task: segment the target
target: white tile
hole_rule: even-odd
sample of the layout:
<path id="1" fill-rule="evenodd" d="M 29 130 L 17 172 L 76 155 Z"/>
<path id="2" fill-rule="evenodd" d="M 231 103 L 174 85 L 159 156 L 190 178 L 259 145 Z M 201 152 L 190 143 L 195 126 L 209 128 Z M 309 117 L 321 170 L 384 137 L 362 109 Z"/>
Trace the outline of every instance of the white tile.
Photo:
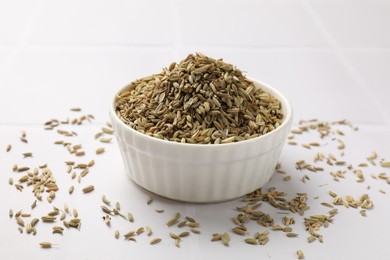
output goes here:
<path id="1" fill-rule="evenodd" d="M 6 61 L 7 63 L 7 58 L 8 58 L 12 49 L 11 47 L 0 47 L 0 78 L 2 78 L 4 71 L 5 66 L 7 66 Z"/>
<path id="2" fill-rule="evenodd" d="M 366 92 L 360 88 L 348 71 L 343 65 L 336 54 L 326 51 L 322 52 L 298 51 L 259 51 L 251 50 L 235 51 L 231 50 L 225 51 L 213 49 L 200 49 L 207 55 L 217 58 L 223 57 L 224 61 L 235 65 L 249 76 L 267 83 L 276 88 L 286 95 L 292 103 L 294 112 L 294 121 L 297 122 L 301 119 L 317 118 L 327 120 L 336 120 L 345 118 L 357 123 L 378 123 L 383 122 L 383 118 L 375 106 L 373 106 L 370 97 L 366 97 Z M 187 52 L 183 52 L 182 56 L 185 56 Z"/>
<path id="3" fill-rule="evenodd" d="M 263 0 L 257 1 L 246 0 L 240 1 L 229 1 L 217 0 L 213 1 L 203 0 L 198 1 L 175 1 L 179 8 L 178 12 L 180 19 L 180 26 L 183 44 L 193 46 L 199 45 L 204 46 L 210 45 L 223 46 L 328 46 L 327 42 L 316 26 L 312 21 L 306 10 L 302 7 L 299 1 L 267 1 Z"/>
<path id="4" fill-rule="evenodd" d="M 26 27 L 34 14 L 34 8 L 42 1 L 18 0 L 13 1 L 0 1 L 0 44 L 14 44 L 18 42 L 21 38 L 24 32 Z"/>
<path id="5" fill-rule="evenodd" d="M 82 107 L 84 112 L 94 114 L 97 122 L 105 122 L 108 118 L 108 112 L 111 100 L 117 91 L 128 83 L 140 77 L 160 72 L 162 68 L 169 65 L 173 55 L 168 51 L 156 51 L 114 49 L 110 50 L 101 49 L 89 50 L 85 49 L 79 50 L 48 50 L 30 50 L 22 51 L 17 64 L 1 82 L 0 109 L 5 112 L 0 113 L 0 123 L 41 123 L 50 118 L 55 117 L 64 118 L 70 114 L 69 108 L 77 106 Z"/>
<path id="6" fill-rule="evenodd" d="M 346 55 L 350 61 L 357 71 L 359 75 L 364 81 L 366 86 L 370 93 L 375 99 L 379 104 L 382 109 L 382 112 L 387 115 L 388 123 L 390 123 L 390 55 L 390 51 L 369 51 L 365 52 L 347 52 Z"/>
<path id="7" fill-rule="evenodd" d="M 87 0 L 83 1 L 73 0 L 67 1 L 48 1 L 42 14 L 39 18 L 27 43 L 36 44 L 45 44 L 98 45 L 112 44 L 117 45 L 137 44 L 154 45 L 167 45 L 173 42 L 175 32 L 171 29 L 173 26 L 170 5 L 163 1 L 151 0 L 147 1 L 135 0 L 128 1 L 126 0 L 113 1 L 103 0 Z"/>
<path id="8" fill-rule="evenodd" d="M 390 47 L 390 36 L 389 32 L 390 20 L 390 4 L 378 3 L 360 3 L 328 4 L 313 4 L 314 9 L 318 16 L 329 32 L 341 46 L 346 47 Z"/>

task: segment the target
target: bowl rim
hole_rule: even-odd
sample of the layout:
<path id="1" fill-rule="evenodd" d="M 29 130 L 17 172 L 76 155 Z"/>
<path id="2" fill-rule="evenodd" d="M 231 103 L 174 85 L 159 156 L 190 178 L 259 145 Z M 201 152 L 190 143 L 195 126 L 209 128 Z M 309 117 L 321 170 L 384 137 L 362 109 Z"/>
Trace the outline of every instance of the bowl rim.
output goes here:
<path id="1" fill-rule="evenodd" d="M 275 129 L 263 135 L 250 139 L 237 142 L 228 143 L 220 144 L 199 144 L 187 143 L 175 142 L 171 141 L 150 136 L 146 134 L 139 132 L 123 122 L 116 113 L 115 106 L 117 95 L 127 88 L 130 83 L 123 87 L 118 91 L 117 91 L 112 100 L 110 105 L 110 109 L 111 119 L 116 121 L 123 128 L 127 131 L 141 138 L 146 138 L 147 140 L 156 144 L 168 145 L 177 146 L 182 146 L 198 148 L 200 147 L 208 149 L 211 148 L 233 146 L 247 145 L 251 143 L 256 143 L 264 139 L 266 139 L 270 136 L 276 134 L 281 131 L 286 127 L 287 127 L 292 120 L 292 116 L 293 112 L 291 103 L 288 100 L 282 93 L 269 85 L 263 82 L 250 77 L 245 77 L 261 88 L 265 87 L 264 91 L 269 92 L 273 95 L 280 100 L 281 104 L 286 107 L 286 111 L 285 116 L 281 125 Z M 116 129 L 113 130 L 116 132 Z"/>

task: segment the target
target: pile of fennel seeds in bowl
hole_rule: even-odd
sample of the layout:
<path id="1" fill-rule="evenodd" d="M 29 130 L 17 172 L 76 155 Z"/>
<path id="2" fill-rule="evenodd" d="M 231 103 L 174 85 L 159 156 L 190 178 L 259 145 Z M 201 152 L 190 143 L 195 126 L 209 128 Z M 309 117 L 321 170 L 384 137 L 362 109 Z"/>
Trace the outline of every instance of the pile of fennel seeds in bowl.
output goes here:
<path id="1" fill-rule="evenodd" d="M 122 121 L 134 129 L 150 136 L 175 142 L 205 144 L 219 144 L 243 141 L 263 135 L 277 128 L 283 122 L 283 114 L 281 110 L 281 104 L 279 100 L 256 86 L 244 76 L 242 72 L 234 66 L 226 63 L 221 59 L 213 59 L 197 52 L 178 63 L 172 63 L 168 68 L 164 68 L 161 73 L 139 79 L 129 84 L 116 98 L 115 108 L 117 114 Z"/>

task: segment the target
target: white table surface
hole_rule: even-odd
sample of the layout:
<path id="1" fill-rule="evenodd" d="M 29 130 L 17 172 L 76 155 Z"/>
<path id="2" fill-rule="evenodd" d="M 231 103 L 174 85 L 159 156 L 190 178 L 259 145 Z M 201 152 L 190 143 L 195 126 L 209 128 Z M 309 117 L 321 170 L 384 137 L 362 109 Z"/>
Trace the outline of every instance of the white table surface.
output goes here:
<path id="1" fill-rule="evenodd" d="M 390 25 L 390 1 L 382 0 L 321 0 L 197 1 L 193 0 L 149 1 L 133 0 L 107 1 L 103 0 L 67 1 L 26 0 L 0 2 L 0 191 L 3 198 L 0 207 L 0 259 L 181 259 L 235 259 L 239 257 L 265 259 L 296 259 L 295 250 L 302 249 L 307 259 L 388 259 L 389 207 L 390 186 L 386 182 L 371 178 L 369 174 L 390 173 L 390 169 L 377 166 L 362 168 L 366 180 L 358 184 L 352 171 L 348 171 L 344 180 L 334 182 L 328 172 L 347 167 L 331 167 L 322 162 L 325 171 L 315 173 L 295 170 L 295 162 L 302 159 L 311 163 L 316 152 L 332 153 L 356 167 L 375 150 L 378 154 L 377 163 L 381 158 L 390 161 Z M 319 203 L 332 201 L 327 191 L 357 197 L 367 192 L 375 205 L 363 218 L 357 209 L 338 207 L 339 212 L 330 226 L 319 231 L 324 237 L 324 243 L 308 243 L 301 216 L 290 214 L 298 222 L 292 226 L 299 238 L 288 238 L 281 232 L 271 232 L 269 244 L 262 246 L 253 246 L 243 243 L 243 237 L 233 234 L 229 249 L 217 242 L 210 242 L 212 233 L 229 232 L 234 225 L 231 218 L 237 214 L 234 207 L 243 205 L 240 199 L 214 204 L 191 204 L 172 201 L 154 195 L 139 187 L 126 177 L 116 141 L 105 145 L 106 153 L 96 156 L 93 151 L 102 144 L 92 138 L 108 120 L 108 108 L 113 94 L 124 85 L 136 78 L 158 72 L 172 61 L 179 61 L 195 50 L 236 65 L 250 76 L 268 83 L 283 92 L 293 103 L 295 128 L 300 119 L 316 118 L 327 121 L 347 119 L 360 128 L 358 132 L 342 126 L 346 148 L 343 158 L 332 139 L 320 140 L 321 147 L 308 150 L 300 146 L 286 145 L 280 158 L 284 170 L 292 177 L 291 181 L 282 181 L 283 175 L 275 174 L 265 188 L 274 187 L 287 193 L 290 200 L 298 192 L 308 192 L 310 209 L 306 215 L 326 213 L 330 210 Z M 82 220 L 81 230 L 65 230 L 63 236 L 51 233 L 51 224 L 41 223 L 37 224 L 37 235 L 19 234 L 15 220 L 8 217 L 8 209 L 27 211 L 38 218 L 55 206 L 63 207 L 64 202 L 77 209 Z M 24 174 L 11 172 L 14 163 L 32 167 L 47 163 L 55 176 L 60 188 L 51 205 L 44 201 L 31 211 L 30 206 L 34 199 L 29 187 L 20 192 L 8 184 L 8 178 L 13 177 L 15 182 Z M 65 160 L 73 159 L 64 148 L 54 145 L 54 141 L 63 139 L 82 144 L 88 155 L 75 159 L 79 164 L 94 159 L 96 163 L 80 185 L 66 174 Z M 201 223 L 201 234 L 182 239 L 181 248 L 176 248 L 168 232 L 181 232 L 177 227 L 168 228 L 164 225 L 176 212 L 193 217 Z M 78 137 L 65 138 L 52 131 L 43 131 L 43 123 L 52 118 L 64 119 L 91 113 L 97 119 L 81 126 L 63 127 L 77 131 Z M 132 212 L 135 218 L 134 224 L 114 216 L 110 228 L 104 224 L 100 207 L 103 193 L 113 202 L 120 201 L 124 212 Z M 113 239 L 116 228 L 123 234 L 142 226 L 151 226 L 154 236 L 140 235 L 135 242 Z M 263 202 L 261 210 L 272 215 L 278 225 L 282 222 L 280 212 Z M 299 144 L 319 140 L 316 131 L 297 137 Z M 59 247 L 48 250 L 38 248 L 41 241 L 57 243 Z M 247 227 L 252 234 L 266 229 L 252 222 Z M 92 183 L 96 188 L 91 194 L 82 194 L 81 188 Z M 162 242 L 154 246 L 148 245 L 151 237 L 162 237 Z M 25 130 L 29 143 L 25 144 L 18 139 Z M 84 111 L 77 113 L 68 111 L 72 107 L 81 107 Z M 69 195 L 67 190 L 70 185 L 75 185 L 75 194 Z M 23 158 L 22 152 L 33 152 L 33 158 Z M 306 173 L 311 180 L 302 184 L 301 179 Z M 151 205 L 145 204 L 149 195 L 155 199 Z M 10 152 L 5 151 L 8 144 L 14 146 Z M 154 209 L 165 209 L 164 213 L 156 213 Z"/>

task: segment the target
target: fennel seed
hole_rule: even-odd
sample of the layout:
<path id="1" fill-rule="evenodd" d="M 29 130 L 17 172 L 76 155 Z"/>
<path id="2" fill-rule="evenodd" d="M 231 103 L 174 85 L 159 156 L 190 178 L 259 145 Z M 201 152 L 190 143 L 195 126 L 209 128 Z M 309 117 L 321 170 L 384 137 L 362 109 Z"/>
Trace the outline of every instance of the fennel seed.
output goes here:
<path id="1" fill-rule="evenodd" d="M 160 242 L 161 242 L 161 238 L 155 238 L 151 240 L 150 243 L 152 245 L 154 245 Z"/>
<path id="2" fill-rule="evenodd" d="M 83 193 L 89 193 L 93 191 L 94 189 L 94 185 L 89 185 L 87 186 L 82 189 Z"/>
<path id="3" fill-rule="evenodd" d="M 56 244 L 52 244 L 51 242 L 41 242 L 40 244 L 41 248 L 46 248 L 44 249 L 53 248 L 51 247 L 56 246 Z"/>

